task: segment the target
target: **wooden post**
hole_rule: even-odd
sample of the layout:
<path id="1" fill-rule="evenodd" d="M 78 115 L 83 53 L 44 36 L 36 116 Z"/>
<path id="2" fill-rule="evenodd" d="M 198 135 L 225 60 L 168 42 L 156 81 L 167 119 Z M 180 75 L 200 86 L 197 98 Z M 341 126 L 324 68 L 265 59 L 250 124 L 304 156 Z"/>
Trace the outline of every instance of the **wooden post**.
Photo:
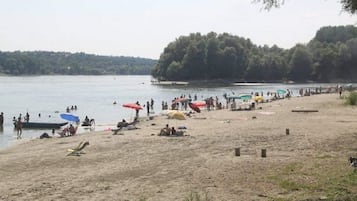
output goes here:
<path id="1" fill-rule="evenodd" d="M 261 157 L 265 158 L 267 156 L 266 153 L 266 149 L 262 149 L 261 152 Z"/>
<path id="2" fill-rule="evenodd" d="M 289 129 L 290 128 L 286 128 L 286 135 L 289 135 L 290 134 Z"/>
<path id="3" fill-rule="evenodd" d="M 235 148 L 235 156 L 240 156 L 240 148 Z"/>

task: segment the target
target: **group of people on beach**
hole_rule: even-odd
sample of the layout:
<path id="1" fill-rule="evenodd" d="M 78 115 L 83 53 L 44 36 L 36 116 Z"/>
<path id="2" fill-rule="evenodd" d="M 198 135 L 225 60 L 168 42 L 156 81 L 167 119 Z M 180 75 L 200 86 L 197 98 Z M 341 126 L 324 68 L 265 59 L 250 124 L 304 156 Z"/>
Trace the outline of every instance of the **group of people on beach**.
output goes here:
<path id="1" fill-rule="evenodd" d="M 69 127 L 65 127 L 62 131 L 59 132 L 59 135 L 62 137 L 66 137 L 75 135 L 78 128 L 78 126 L 76 127 L 72 126 L 74 125 L 72 124 L 71 123 Z"/>
<path id="2" fill-rule="evenodd" d="M 146 103 L 147 116 L 149 116 L 150 112 L 150 111 L 154 111 L 154 101 L 151 97 L 150 103 L 148 100 Z M 145 105 L 144 106 L 145 108 Z"/>
<path id="3" fill-rule="evenodd" d="M 18 117 L 13 116 L 12 121 L 14 126 L 14 130 L 15 130 L 17 135 L 17 139 L 21 139 L 22 137 L 23 127 L 23 123 L 25 122 L 29 122 L 30 120 L 30 115 L 27 111 L 26 114 L 23 116 L 21 112 Z M 74 135 L 76 132 L 77 128 L 76 128 L 71 124 L 70 126 L 63 129 L 59 134 L 62 136 L 67 136 Z M 0 127 L 3 127 L 4 123 L 4 114 L 2 111 L 0 114 Z M 55 132 L 54 130 L 56 129 L 52 129 L 52 132 L 53 136 Z M 41 113 L 39 113 L 38 116 L 41 117 Z"/>
<path id="4" fill-rule="evenodd" d="M 181 94 L 180 96 L 175 97 L 171 100 L 170 109 L 166 101 L 162 101 L 162 110 L 172 109 L 173 110 L 181 110 L 185 111 L 190 110 L 188 106 L 190 102 L 199 100 L 197 93 L 192 96 L 189 94 Z M 308 96 L 313 94 L 328 93 L 338 93 L 341 98 L 344 89 L 340 84 L 335 87 L 325 88 L 320 87 L 312 88 L 303 88 L 296 90 L 298 91 L 297 95 L 304 96 Z M 232 100 L 226 99 L 225 105 L 221 102 L 218 96 L 205 98 L 201 96 L 207 110 L 207 111 L 223 109 L 229 109 L 229 107 L 233 107 L 231 102 Z M 288 92 L 284 94 L 280 94 L 276 92 L 267 92 L 266 95 L 261 92 L 251 92 L 252 95 L 267 98 L 266 100 L 271 100 L 284 98 L 293 96 L 293 90 L 285 90 Z M 23 122 L 30 122 L 30 114 L 26 112 L 25 116 L 19 115 L 19 117 L 13 117 L 13 122 L 18 138 L 21 138 L 22 132 Z M 71 136 L 75 134 L 77 129 L 71 124 L 70 126 L 65 128 L 60 132 L 60 136 Z M 160 135 L 175 135 L 177 132 L 174 127 L 167 126 L 160 130 Z M 149 99 L 143 107 L 146 108 L 147 116 L 154 111 L 154 98 Z M 77 105 L 73 105 L 71 106 L 67 106 L 66 111 L 69 112 L 73 110 L 78 110 Z M 0 114 L 0 127 L 2 127 L 4 123 L 4 114 L 2 111 Z M 139 109 L 136 109 L 135 122 L 137 122 L 139 115 Z M 252 100 L 254 103 L 253 108 L 259 103 L 257 100 Z M 85 123 L 89 121 L 89 119 L 86 115 Z M 135 103 L 140 106 L 139 100 Z M 37 116 L 41 117 L 40 112 Z M 122 122 L 123 125 L 127 122 Z"/>
<path id="5" fill-rule="evenodd" d="M 294 96 L 293 90 L 289 89 L 279 91 L 268 91 L 264 95 L 263 91 L 259 92 L 254 92 L 246 93 L 251 95 L 252 99 L 246 100 L 239 103 L 244 105 L 242 106 L 251 109 L 256 108 L 257 104 L 264 102 L 269 102 L 275 100 L 287 98 Z M 228 98 L 226 93 L 222 96 L 226 98 L 225 106 L 218 97 L 219 96 L 214 97 L 202 98 L 205 103 L 206 109 L 207 111 L 223 109 L 234 109 L 238 108 L 237 101 L 233 98 Z M 162 101 L 162 110 L 169 110 L 167 109 L 176 110 L 181 110 L 185 111 L 189 109 L 187 106 L 191 101 L 197 101 L 197 95 L 195 94 L 193 98 L 189 93 L 188 96 L 182 94 L 181 96 L 173 98 L 171 102 L 171 106 L 169 109 L 167 102 Z M 314 94 L 327 93 L 331 93 L 335 92 L 339 93 L 340 97 L 341 97 L 344 90 L 342 86 L 338 85 L 334 91 L 333 87 L 325 88 L 321 87 L 313 88 L 302 88 L 298 90 L 298 96 L 306 96 Z"/>
<path id="6" fill-rule="evenodd" d="M 170 128 L 168 124 L 166 124 L 166 126 L 160 130 L 159 136 L 165 136 L 176 135 L 177 133 L 176 129 L 173 127 Z"/>
<path id="7" fill-rule="evenodd" d="M 21 138 L 22 137 L 22 133 L 23 121 L 25 122 L 29 122 L 30 120 L 30 115 L 27 111 L 25 115 L 22 121 L 22 114 L 20 113 L 17 119 L 14 115 L 13 119 L 13 123 L 15 127 L 15 129 L 17 133 L 17 138 Z"/>

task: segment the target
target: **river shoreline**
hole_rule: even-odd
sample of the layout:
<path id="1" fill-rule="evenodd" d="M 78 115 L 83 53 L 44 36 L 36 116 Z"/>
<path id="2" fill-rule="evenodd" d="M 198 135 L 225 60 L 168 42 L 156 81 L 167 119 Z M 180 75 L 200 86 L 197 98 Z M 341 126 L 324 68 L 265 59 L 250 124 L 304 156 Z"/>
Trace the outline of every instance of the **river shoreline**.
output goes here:
<path id="1" fill-rule="evenodd" d="M 353 176 L 349 173 L 353 171 L 347 161 L 348 157 L 356 154 L 353 148 L 357 146 L 355 130 L 355 106 L 345 106 L 344 100 L 339 98 L 338 94 L 333 93 L 279 100 L 257 105 L 263 109 L 244 111 L 216 110 L 193 114 L 185 120 L 168 119 L 163 115 L 157 115 L 152 118 L 144 119 L 136 126 L 140 129 L 120 131 L 118 135 L 113 135 L 113 131 L 98 131 L 65 138 L 34 139 L 12 146 L 0 151 L 0 170 L 2 170 L 2 179 L 0 183 L 0 199 L 5 200 L 154 200 L 183 200 L 193 193 L 198 193 L 202 196 L 207 195 L 213 200 L 272 200 L 281 199 L 288 200 L 317 199 L 321 197 L 333 198 L 333 191 L 341 196 L 356 195 L 357 189 L 353 182 L 349 184 L 343 184 L 348 194 L 339 193 L 338 182 Z M 184 137 L 166 137 L 157 135 L 166 124 L 176 127 L 185 126 Z M 91 144 L 85 148 L 80 156 L 67 156 L 67 149 L 74 148 L 82 141 L 87 141 Z M 281 185 L 284 180 L 292 181 L 298 190 L 291 190 L 289 186 Z M 301 113 L 291 112 L 295 109 L 313 109 L 319 112 Z M 265 148 L 267 156 L 263 159 L 260 152 Z M 240 148 L 240 156 L 235 155 L 235 148 Z M 300 183 L 305 186 L 311 184 L 310 188 L 299 187 Z M 328 178 L 339 178 L 335 182 Z M 289 128 L 289 134 L 285 133 Z"/>

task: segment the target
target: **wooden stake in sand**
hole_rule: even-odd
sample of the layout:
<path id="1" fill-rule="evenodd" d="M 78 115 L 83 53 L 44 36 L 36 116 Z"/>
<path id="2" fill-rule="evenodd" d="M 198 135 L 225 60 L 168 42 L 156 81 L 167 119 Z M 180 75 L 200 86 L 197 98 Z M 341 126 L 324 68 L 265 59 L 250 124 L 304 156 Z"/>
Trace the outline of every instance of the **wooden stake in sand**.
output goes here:
<path id="1" fill-rule="evenodd" d="M 290 128 L 286 128 L 286 135 L 289 135 L 290 134 L 289 129 Z"/>
<path id="2" fill-rule="evenodd" d="M 235 156 L 240 156 L 240 148 L 235 148 Z"/>
<path id="3" fill-rule="evenodd" d="M 261 152 L 261 157 L 265 158 L 267 156 L 266 153 L 266 149 L 262 149 Z"/>

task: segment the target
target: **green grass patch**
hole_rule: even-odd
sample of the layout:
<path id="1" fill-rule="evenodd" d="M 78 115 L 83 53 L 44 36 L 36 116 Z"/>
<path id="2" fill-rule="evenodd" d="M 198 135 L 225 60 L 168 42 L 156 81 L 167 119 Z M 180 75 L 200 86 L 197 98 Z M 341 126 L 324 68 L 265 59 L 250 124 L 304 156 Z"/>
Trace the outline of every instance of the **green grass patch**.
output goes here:
<path id="1" fill-rule="evenodd" d="M 186 201 L 212 201 L 213 199 L 208 196 L 208 193 L 205 193 L 204 196 L 202 196 L 197 192 L 192 192 L 183 200 Z"/>
<path id="2" fill-rule="evenodd" d="M 345 177 L 342 178 L 342 182 L 348 185 L 352 185 L 357 186 L 357 171 L 352 172 L 348 173 Z"/>
<path id="3" fill-rule="evenodd" d="M 288 180 L 283 180 L 281 181 L 280 181 L 279 185 L 280 187 L 285 189 L 289 191 L 296 191 L 300 190 L 304 188 L 305 187 L 300 184 L 300 183 Z"/>
<path id="4" fill-rule="evenodd" d="M 357 105 L 357 92 L 352 92 L 347 96 L 346 100 L 346 104 L 351 105 Z"/>
<path id="5" fill-rule="evenodd" d="M 355 173 L 346 161 L 341 158 L 328 155 L 313 157 L 307 161 L 290 163 L 278 169 L 272 171 L 272 173 L 267 179 L 277 186 L 277 188 L 286 193 L 283 198 L 287 200 L 291 199 L 296 200 L 317 200 L 321 197 L 326 197 L 326 200 L 357 200 L 357 170 Z"/>
<path id="6" fill-rule="evenodd" d="M 328 159 L 333 157 L 330 155 L 325 154 L 325 155 L 318 156 L 315 158 L 320 159 Z"/>

